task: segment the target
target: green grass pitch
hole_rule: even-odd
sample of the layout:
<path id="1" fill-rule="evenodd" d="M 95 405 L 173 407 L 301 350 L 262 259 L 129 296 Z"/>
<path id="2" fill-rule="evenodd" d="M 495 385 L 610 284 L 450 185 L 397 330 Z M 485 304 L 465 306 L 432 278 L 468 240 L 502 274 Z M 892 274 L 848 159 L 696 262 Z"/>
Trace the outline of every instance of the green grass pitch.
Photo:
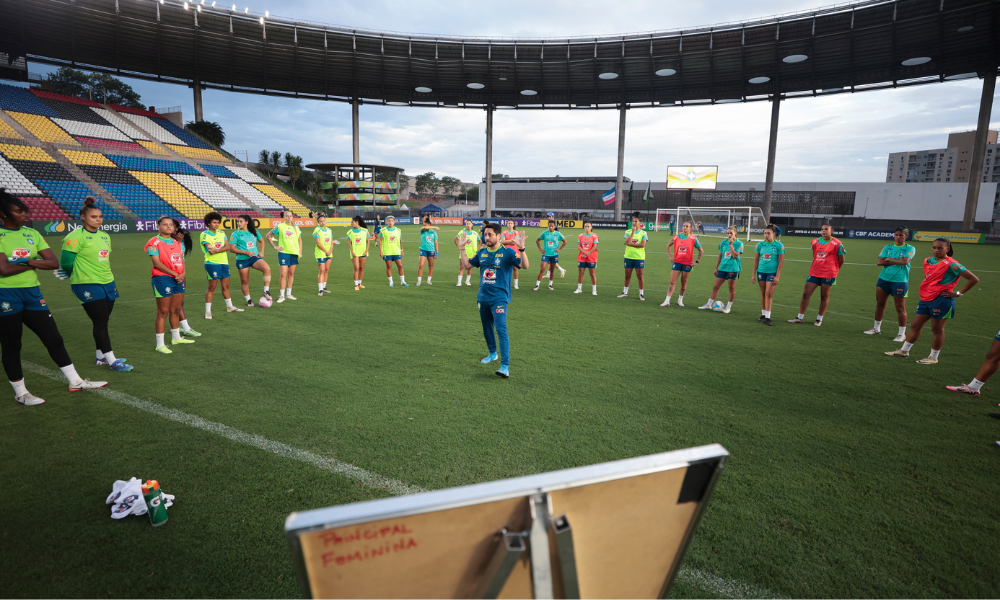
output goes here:
<path id="1" fill-rule="evenodd" d="M 473 286 L 456 288 L 457 251 L 451 243 L 457 227 L 444 227 L 434 285 L 416 287 L 417 228 L 404 227 L 407 287 L 389 287 L 376 251 L 368 263 L 364 290 L 354 292 L 346 244 L 336 247 L 327 297 L 317 298 L 311 236 L 293 288 L 299 300 L 227 315 L 217 291 L 213 321 L 203 320 L 204 275 L 197 249 L 189 259 L 188 318 L 204 336 L 164 357 L 153 352 L 154 310 L 143 234 L 113 235 L 113 267 L 121 296 L 110 321 L 115 353 L 136 366 L 130 374 L 95 368 L 91 325 L 66 283 L 41 272 L 42 288 L 82 377 L 110 380 L 109 389 L 413 485 L 437 489 L 607 461 L 718 442 L 732 454 L 683 565 L 700 576 L 680 580 L 674 597 L 725 596 L 724 586 L 699 586 L 705 580 L 739 584 L 744 592 L 799 597 L 997 597 L 1000 593 L 1000 447 L 1000 422 L 986 418 L 1000 400 L 994 381 L 978 399 L 945 391 L 944 386 L 971 381 L 999 326 L 1000 247 L 955 244 L 956 258 L 979 276 L 982 283 L 959 301 L 938 366 L 916 365 L 930 348 L 929 326 L 907 361 L 882 355 L 894 347 L 895 313 L 890 303 L 882 336 L 861 335 L 873 322 L 876 257 L 884 242 L 844 240 L 848 253 L 823 326 L 814 328 L 818 293 L 803 325 L 791 325 L 811 258 L 806 238 L 786 237 L 787 262 L 775 299 L 773 328 L 759 325 L 759 291 L 750 279 L 751 253 L 730 315 L 696 310 L 710 292 L 718 238 L 704 238 L 707 256 L 691 276 L 685 307 L 660 308 L 669 278 L 665 233 L 651 233 L 646 265 L 646 301 L 617 298 L 623 282 L 621 231 L 600 231 L 599 295 L 575 294 L 575 230 L 563 255 L 568 272 L 553 291 L 532 291 L 539 255 L 533 250 L 508 314 L 512 353 L 510 380 L 494 376 L 495 365 L 478 364 L 485 352 Z M 93 393 L 75 394 L 29 367 L 27 387 L 48 402 L 35 408 L 0 402 L 0 594 L 6 597 L 203 597 L 208 596 L 285 597 L 299 595 L 282 528 L 289 512 L 382 497 L 390 492 Z M 104 502 L 114 479 L 156 478 L 177 500 L 167 525 L 153 530 L 145 517 L 113 521 Z M 25 331 L 23 360 L 53 372 L 55 367 L 34 335 Z M 907 309 L 915 315 L 921 263 L 931 244 L 918 242 Z M 274 292 L 277 297 L 276 253 L 268 249 Z M 253 298 L 261 296 L 260 274 L 252 272 Z"/>

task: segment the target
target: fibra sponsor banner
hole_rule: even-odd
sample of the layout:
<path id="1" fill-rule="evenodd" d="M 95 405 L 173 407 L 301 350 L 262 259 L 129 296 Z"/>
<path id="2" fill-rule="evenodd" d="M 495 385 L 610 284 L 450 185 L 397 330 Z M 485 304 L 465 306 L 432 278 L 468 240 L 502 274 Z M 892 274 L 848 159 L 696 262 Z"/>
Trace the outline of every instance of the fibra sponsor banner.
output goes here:
<path id="1" fill-rule="evenodd" d="M 33 221 L 31 227 L 46 236 L 64 236 L 76 229 L 84 226 L 81 220 L 71 220 L 67 221 L 59 220 L 57 221 Z M 116 220 L 105 220 L 99 230 L 109 233 L 130 233 L 134 231 L 134 226 L 130 221 Z"/>
<path id="2" fill-rule="evenodd" d="M 150 232 L 155 233 L 159 231 L 156 219 L 144 219 L 135 221 L 135 232 Z M 188 231 L 202 231 L 206 229 L 204 222 L 200 219 L 178 219 L 182 228 Z"/>
<path id="3" fill-rule="evenodd" d="M 893 230 L 874 230 L 852 229 L 848 229 L 846 235 L 848 238 L 871 239 L 875 239 L 890 240 L 894 239 L 895 231 Z M 907 239 L 912 239 L 913 232 L 908 232 Z"/>
<path id="4" fill-rule="evenodd" d="M 978 233 L 950 232 L 932 231 L 918 231 L 913 234 L 913 240 L 918 241 L 932 241 L 937 238 L 944 238 L 955 243 L 984 243 L 984 234 Z"/>

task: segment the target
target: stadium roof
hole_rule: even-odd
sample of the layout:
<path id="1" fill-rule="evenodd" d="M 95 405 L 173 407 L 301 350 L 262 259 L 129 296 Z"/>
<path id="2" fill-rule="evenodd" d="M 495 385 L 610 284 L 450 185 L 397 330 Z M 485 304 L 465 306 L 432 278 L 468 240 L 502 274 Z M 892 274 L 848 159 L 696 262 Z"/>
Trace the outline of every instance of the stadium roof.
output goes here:
<path id="1" fill-rule="evenodd" d="M 0 0 L 0 46 L 19 46 L 30 61 L 109 72 L 125 76 L 184 83 L 200 80 L 205 87 L 263 94 L 382 104 L 485 108 L 615 108 L 619 106 L 668 106 L 764 100 L 776 92 L 788 97 L 857 91 L 936 82 L 997 72 L 997 3 L 992 0 L 872 0 L 755 20 L 682 30 L 608 36 L 546 39 L 468 38 L 390 33 L 303 22 L 171 0 Z"/>

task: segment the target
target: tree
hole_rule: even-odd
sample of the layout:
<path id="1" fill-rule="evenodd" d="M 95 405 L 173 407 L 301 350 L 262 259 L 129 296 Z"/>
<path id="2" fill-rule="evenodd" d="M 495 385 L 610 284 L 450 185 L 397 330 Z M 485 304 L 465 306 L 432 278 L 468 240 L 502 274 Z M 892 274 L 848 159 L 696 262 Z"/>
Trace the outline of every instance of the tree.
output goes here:
<path id="1" fill-rule="evenodd" d="M 203 138 L 215 146 L 220 147 L 225 143 L 225 134 L 218 122 L 200 121 L 196 122 L 190 121 L 184 126 L 187 130 Z"/>
<path id="2" fill-rule="evenodd" d="M 415 187 L 415 191 L 419 194 L 428 195 L 432 195 L 436 194 L 440 183 L 434 172 L 429 172 L 416 176 Z"/>
<path id="3" fill-rule="evenodd" d="M 287 173 L 292 183 L 293 189 L 296 183 L 301 176 L 303 171 L 303 167 L 302 165 L 303 161 L 302 157 L 293 155 L 286 153 L 285 160 L 287 169 Z"/>
<path id="4" fill-rule="evenodd" d="M 496 174 L 492 174 L 491 178 L 492 180 L 499 179 L 504 179 L 508 178 L 508 175 L 494 173 Z"/>
<path id="5" fill-rule="evenodd" d="M 133 90 L 131 86 L 110 75 L 98 73 L 87 73 L 67 67 L 62 67 L 57 71 L 49 75 L 47 80 L 53 92 L 65 95 L 140 109 L 146 109 L 139 94 Z"/>
<path id="6" fill-rule="evenodd" d="M 479 186 L 474 186 L 465 190 L 465 194 L 464 194 L 466 201 L 478 203 L 479 197 Z"/>
<path id="7" fill-rule="evenodd" d="M 282 167 L 282 154 L 278 151 L 273 151 L 271 155 L 271 164 L 273 167 L 273 174 L 276 174 L 278 169 Z"/>
<path id="8" fill-rule="evenodd" d="M 440 177 L 440 184 L 444 191 L 445 195 L 449 195 L 460 192 L 462 187 L 462 182 L 457 178 L 449 176 Z"/>
<path id="9" fill-rule="evenodd" d="M 269 151 L 265 150 L 261 150 L 259 154 L 258 161 L 259 163 L 265 171 L 270 171 L 270 155 Z"/>

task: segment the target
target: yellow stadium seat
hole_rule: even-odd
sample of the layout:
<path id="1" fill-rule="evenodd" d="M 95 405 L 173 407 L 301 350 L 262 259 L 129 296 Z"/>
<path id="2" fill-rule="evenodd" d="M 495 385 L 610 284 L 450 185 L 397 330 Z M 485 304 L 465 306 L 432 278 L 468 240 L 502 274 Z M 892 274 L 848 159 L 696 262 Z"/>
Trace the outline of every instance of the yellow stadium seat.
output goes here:
<path id="1" fill-rule="evenodd" d="M 190 147 L 167 144 L 165 145 L 178 154 L 187 158 L 202 160 L 224 161 L 228 160 L 215 150 Z"/>
<path id="2" fill-rule="evenodd" d="M 253 186 L 281 205 L 289 209 L 298 217 L 307 217 L 310 210 L 296 200 L 289 196 L 273 185 L 265 184 L 256 184 Z"/>
<path id="3" fill-rule="evenodd" d="M 157 144 L 153 142 L 142 140 L 137 140 L 137 143 L 144 147 L 153 154 L 167 156 L 171 155 Z"/>
<path id="4" fill-rule="evenodd" d="M 37 147 L 7 144 L 0 144 L 0 153 L 3 153 L 8 159 L 34 161 L 39 162 L 56 162 L 56 160 L 41 148 Z"/>
<path id="5" fill-rule="evenodd" d="M 24 138 L 11 127 L 4 122 L 0 120 L 0 138 L 15 139 L 22 139 Z"/>
<path id="6" fill-rule="evenodd" d="M 89 165 L 109 167 L 117 167 L 114 163 L 109 160 L 102 154 L 94 152 L 77 151 L 73 150 L 59 149 L 59 152 L 65 156 L 73 163 L 79 165 Z"/>
<path id="7" fill-rule="evenodd" d="M 31 133 L 41 141 L 46 142 L 59 143 L 79 146 L 80 144 L 62 129 L 48 118 L 43 116 L 16 112 L 9 112 L 10 116 L 16 120 Z"/>
<path id="8" fill-rule="evenodd" d="M 128 171 L 135 177 L 167 203 L 171 205 L 187 218 L 198 219 L 203 218 L 206 213 L 213 211 L 211 207 L 174 180 L 168 174 L 138 171 Z"/>

